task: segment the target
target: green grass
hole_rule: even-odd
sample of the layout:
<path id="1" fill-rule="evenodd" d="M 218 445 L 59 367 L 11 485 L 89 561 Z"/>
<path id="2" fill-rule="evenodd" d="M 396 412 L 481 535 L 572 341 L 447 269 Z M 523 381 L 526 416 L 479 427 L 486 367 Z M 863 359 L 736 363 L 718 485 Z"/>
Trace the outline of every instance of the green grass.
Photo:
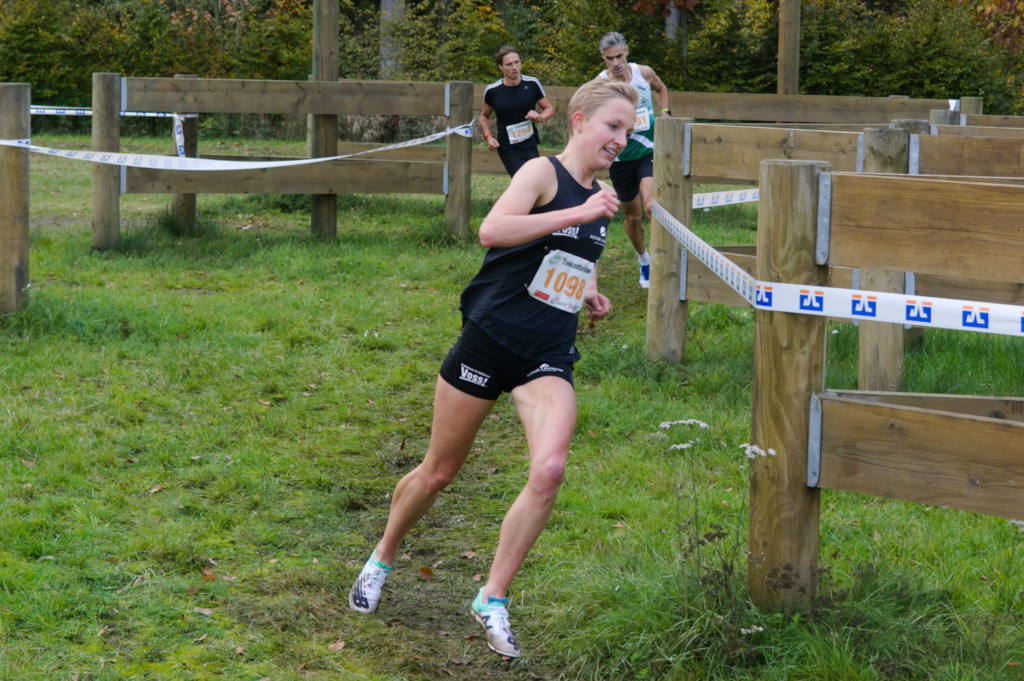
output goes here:
<path id="1" fill-rule="evenodd" d="M 749 441 L 753 314 L 748 310 L 693 304 L 686 364 L 651 363 L 644 356 L 645 295 L 636 286 L 635 257 L 616 220 L 602 266 L 602 289 L 616 306 L 609 320 L 582 330 L 577 378 L 579 421 L 566 481 L 551 521 L 514 584 L 512 616 L 526 658 L 510 664 L 489 653 L 465 610 L 494 549 L 498 524 L 526 475 L 525 444 L 509 400 L 498 402 L 463 472 L 408 538 L 378 614 L 367 618 L 347 610 L 347 589 L 382 528 L 393 483 L 421 457 L 428 438 L 434 376 L 458 329 L 457 295 L 481 262 L 480 246 L 445 239 L 442 200 L 431 196 L 339 196 L 339 238 L 328 245 L 311 238 L 303 197 L 200 196 L 201 236 L 176 236 L 165 228 L 166 196 L 125 196 L 122 248 L 105 254 L 90 250 L 88 171 L 59 158 L 32 157 L 31 301 L 27 309 L 0 324 L 0 679 L 499 679 L 1019 679 L 1024 658 L 1024 532 L 1006 520 L 845 493 L 823 492 L 820 591 L 812 606 L 798 613 L 759 612 L 745 595 L 747 468 L 740 444 Z M 907 390 L 1021 395 L 1024 355 L 1019 340 L 937 331 L 907 353 Z M 696 214 L 695 227 L 713 243 L 753 243 L 757 209 L 749 204 Z M 856 330 L 839 324 L 829 336 L 829 387 L 855 387 Z M 478 224 L 504 179 L 476 177 L 472 224 Z M 161 152 L 168 141 L 128 140 L 125 150 Z M 251 153 L 301 154 L 301 145 L 277 144 Z M 83 148 L 89 140 L 53 137 L 43 144 Z M 708 428 L 660 423 L 699 418 Z M 211 143 L 234 152 L 245 144 L 226 140 Z"/>

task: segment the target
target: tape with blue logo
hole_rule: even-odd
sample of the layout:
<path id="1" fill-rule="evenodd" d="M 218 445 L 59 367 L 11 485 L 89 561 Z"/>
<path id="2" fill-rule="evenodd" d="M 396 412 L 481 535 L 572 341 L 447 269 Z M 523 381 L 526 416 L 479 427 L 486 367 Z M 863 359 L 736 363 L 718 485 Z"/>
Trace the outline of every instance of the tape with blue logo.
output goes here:
<path id="1" fill-rule="evenodd" d="M 710 246 L 657 203 L 652 202 L 652 215 L 709 269 L 717 274 L 755 309 L 824 316 L 840 319 L 867 320 L 916 326 L 971 331 L 1005 335 L 1024 336 L 1024 306 L 924 296 L 920 295 L 759 281 Z"/>

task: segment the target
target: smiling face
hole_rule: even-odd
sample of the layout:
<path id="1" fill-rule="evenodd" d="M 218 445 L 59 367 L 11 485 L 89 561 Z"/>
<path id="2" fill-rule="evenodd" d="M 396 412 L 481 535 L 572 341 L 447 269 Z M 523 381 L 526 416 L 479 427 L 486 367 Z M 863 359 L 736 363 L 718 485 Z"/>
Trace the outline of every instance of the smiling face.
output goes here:
<path id="1" fill-rule="evenodd" d="M 518 83 L 520 79 L 521 69 L 521 63 L 519 55 L 513 51 L 504 55 L 499 66 L 505 83 L 509 85 L 514 85 Z"/>
<path id="2" fill-rule="evenodd" d="M 601 51 L 602 58 L 611 77 L 618 80 L 628 80 L 628 47 L 624 45 L 616 45 Z"/>
<path id="3" fill-rule="evenodd" d="M 589 158 L 594 168 L 601 169 L 608 168 L 621 151 L 625 148 L 635 120 L 635 107 L 632 102 L 622 97 L 614 97 L 609 99 L 595 109 L 589 116 L 579 111 L 573 113 L 572 117 L 574 138 Z"/>

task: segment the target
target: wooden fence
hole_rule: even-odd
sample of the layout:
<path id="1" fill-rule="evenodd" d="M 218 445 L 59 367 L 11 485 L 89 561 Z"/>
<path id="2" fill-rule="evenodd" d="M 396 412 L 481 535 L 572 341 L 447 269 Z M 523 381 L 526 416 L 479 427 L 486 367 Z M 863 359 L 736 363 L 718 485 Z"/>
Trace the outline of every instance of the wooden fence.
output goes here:
<path id="1" fill-rule="evenodd" d="M 692 220 L 692 194 L 694 182 L 758 183 L 760 162 L 775 158 L 826 162 L 834 170 L 903 173 L 911 172 L 911 133 L 906 128 L 922 129 L 923 122 L 899 121 L 903 128 L 869 130 L 864 133 L 686 123 L 683 119 L 669 119 L 656 121 L 655 198 L 686 225 Z M 651 227 L 651 287 L 649 291 L 646 348 L 648 356 L 680 363 L 685 358 L 687 301 L 745 305 L 743 299 L 690 254 L 683 261 L 680 246 L 663 229 Z M 917 135 L 917 149 L 912 153 L 916 172 L 945 176 L 999 176 L 1001 182 L 1024 182 L 1024 140 L 940 135 Z M 861 357 L 859 386 L 864 389 L 897 389 L 902 379 L 903 332 L 893 326 L 862 322 L 860 326 Z M 924 295 L 1024 304 L 1024 287 L 1019 283 L 957 277 L 923 271 L 913 275 L 914 290 Z M 909 279 L 903 272 L 830 267 L 827 272 L 830 286 L 903 292 Z M 757 265 L 754 248 L 723 246 L 722 253 L 751 274 Z"/>
<path id="2" fill-rule="evenodd" d="M 777 453 L 751 462 L 748 583 L 756 603 L 770 607 L 806 603 L 815 593 L 819 542 L 820 488 L 839 489 L 1013 518 L 1024 517 L 1024 399 L 1012 398 L 823 390 L 826 318 L 756 311 L 752 442 Z M 826 286 L 830 267 L 866 268 L 927 273 L 933 276 L 1011 282 L 1019 280 L 1019 265 L 1024 254 L 1020 236 L 1024 213 L 1024 186 L 836 172 L 823 163 L 771 160 L 762 163 L 756 277 L 760 280 Z M 818 211 L 829 216 L 828 265 L 816 265 Z M 819 184 L 821 175 L 830 175 L 831 201 L 819 204 Z"/>
<path id="3" fill-rule="evenodd" d="M 383 81 L 277 81 L 183 78 L 122 78 L 117 74 L 93 74 L 93 149 L 105 151 L 119 151 L 119 110 L 147 112 L 304 114 L 320 115 L 361 114 L 429 115 L 446 117 L 451 127 L 469 123 L 472 117 L 472 82 L 430 83 Z M 471 139 L 450 134 L 444 149 L 418 161 L 390 157 L 334 160 L 317 164 L 248 170 L 187 172 L 127 167 L 123 183 L 126 193 L 167 193 L 183 195 L 202 193 L 297 193 L 319 195 L 346 193 L 446 193 L 446 231 L 461 238 L 469 234 L 470 162 Z M 94 168 L 94 247 L 107 249 L 117 243 L 119 215 L 117 207 L 121 171 L 117 168 Z M 334 235 L 314 228 L 314 232 L 328 238 Z"/>

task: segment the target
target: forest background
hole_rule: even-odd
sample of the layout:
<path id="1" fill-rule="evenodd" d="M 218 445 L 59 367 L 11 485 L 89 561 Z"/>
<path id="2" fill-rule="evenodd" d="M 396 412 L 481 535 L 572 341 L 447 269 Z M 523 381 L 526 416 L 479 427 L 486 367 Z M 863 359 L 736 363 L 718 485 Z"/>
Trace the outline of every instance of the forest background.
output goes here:
<path id="1" fill-rule="evenodd" d="M 631 60 L 651 65 L 672 90 L 767 93 L 776 92 L 778 0 L 370 0 L 340 0 L 340 74 L 341 78 L 492 82 L 498 75 L 491 56 L 505 42 L 519 47 L 525 71 L 548 85 L 575 86 L 593 77 L 601 66 L 596 44 L 603 33 L 614 29 L 628 36 Z M 93 71 L 142 77 L 190 73 L 203 77 L 305 80 L 312 69 L 312 0 L 0 0 L 0 82 L 31 82 L 33 104 L 89 106 Z M 1024 0 L 802 0 L 799 85 L 801 94 L 929 97 L 981 96 L 987 114 L 1024 114 Z M 61 119 L 40 120 L 36 128 L 74 124 Z M 277 131 L 271 123 L 259 132 L 273 137 Z"/>

